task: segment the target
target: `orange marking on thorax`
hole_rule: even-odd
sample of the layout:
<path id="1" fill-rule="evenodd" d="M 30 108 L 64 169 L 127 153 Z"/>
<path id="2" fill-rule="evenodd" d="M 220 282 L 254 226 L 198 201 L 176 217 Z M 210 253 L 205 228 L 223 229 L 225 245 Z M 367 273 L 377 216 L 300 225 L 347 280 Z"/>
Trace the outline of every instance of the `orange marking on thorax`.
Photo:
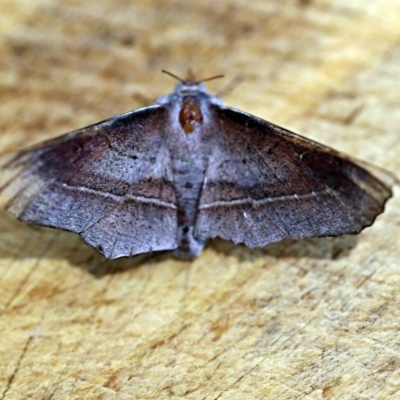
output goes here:
<path id="1" fill-rule="evenodd" d="M 179 114 L 179 121 L 185 133 L 189 134 L 193 132 L 197 123 L 201 124 L 203 120 L 202 112 L 197 102 L 192 100 L 188 99 L 183 102 L 183 104 Z"/>

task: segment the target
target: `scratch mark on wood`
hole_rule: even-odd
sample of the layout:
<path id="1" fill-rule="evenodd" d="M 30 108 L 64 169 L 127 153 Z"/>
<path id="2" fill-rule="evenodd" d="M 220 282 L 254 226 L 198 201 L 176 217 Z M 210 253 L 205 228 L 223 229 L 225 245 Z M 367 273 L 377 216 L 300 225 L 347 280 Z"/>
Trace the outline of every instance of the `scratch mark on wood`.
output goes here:
<path id="1" fill-rule="evenodd" d="M 269 353 L 268 355 L 264 357 L 240 376 L 232 383 L 222 391 L 220 392 L 218 396 L 214 397 L 213 400 L 217 400 L 221 398 L 224 393 L 231 389 L 245 377 L 250 374 L 260 366 L 270 355 Z M 286 338 L 286 340 L 282 343 L 280 347 L 284 344 L 291 340 L 294 336 L 296 336 L 301 333 L 301 331 L 309 325 L 315 318 L 312 318 L 306 323 L 298 330 Z M 307 395 L 306 393 L 302 393 L 303 395 Z"/>
<path id="2" fill-rule="evenodd" d="M 5 398 L 11 387 L 17 375 L 23 360 L 34 337 L 34 335 L 30 335 L 25 345 L 12 373 L 7 382 L 6 387 L 0 398 L 0 400 L 6 399 Z"/>

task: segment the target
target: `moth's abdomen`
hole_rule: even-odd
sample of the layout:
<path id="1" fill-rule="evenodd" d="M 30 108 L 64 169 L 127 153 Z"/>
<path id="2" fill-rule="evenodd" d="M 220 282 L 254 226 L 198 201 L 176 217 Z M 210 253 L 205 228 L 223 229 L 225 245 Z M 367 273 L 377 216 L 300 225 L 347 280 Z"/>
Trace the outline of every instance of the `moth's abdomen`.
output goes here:
<path id="1" fill-rule="evenodd" d="M 202 250 L 206 241 L 195 237 L 193 233 L 196 220 L 198 205 L 203 184 L 206 166 L 206 159 L 195 154 L 189 154 L 183 159 L 177 159 L 173 160 L 173 167 L 172 171 L 174 176 L 177 207 L 177 216 L 178 228 L 177 237 L 178 249 L 174 251 L 176 255 L 182 258 L 192 258 L 198 255 Z"/>

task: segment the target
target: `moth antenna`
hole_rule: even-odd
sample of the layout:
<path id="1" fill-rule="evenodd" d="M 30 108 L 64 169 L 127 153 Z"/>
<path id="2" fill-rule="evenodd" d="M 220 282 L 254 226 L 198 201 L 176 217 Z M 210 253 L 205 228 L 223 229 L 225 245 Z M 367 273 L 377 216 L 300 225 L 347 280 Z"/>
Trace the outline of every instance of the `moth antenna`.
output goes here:
<path id="1" fill-rule="evenodd" d="M 218 74 L 220 75 L 217 75 L 207 78 L 199 80 L 198 83 L 202 83 L 217 79 L 223 78 L 225 76 L 222 74 Z"/>
<path id="2" fill-rule="evenodd" d="M 166 70 L 162 70 L 162 72 L 183 83 L 184 82 L 189 82 L 202 83 L 217 79 L 224 77 L 224 75 L 222 74 L 217 75 L 207 78 L 198 80 L 195 78 L 195 74 L 193 73 L 192 69 L 188 69 L 187 75 L 188 76 L 184 79 Z"/>
<path id="3" fill-rule="evenodd" d="M 186 81 L 182 78 L 181 78 L 178 76 L 166 70 L 162 70 L 162 73 L 164 73 L 181 82 L 182 82 Z"/>

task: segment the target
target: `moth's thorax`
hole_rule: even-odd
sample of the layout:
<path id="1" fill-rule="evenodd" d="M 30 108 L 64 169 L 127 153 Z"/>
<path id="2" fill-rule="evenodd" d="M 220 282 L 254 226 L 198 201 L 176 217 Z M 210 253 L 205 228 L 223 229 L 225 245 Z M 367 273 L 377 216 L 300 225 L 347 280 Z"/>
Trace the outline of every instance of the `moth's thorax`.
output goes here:
<path id="1" fill-rule="evenodd" d="M 203 121 L 203 114 L 200 106 L 195 98 L 185 98 L 182 103 L 181 108 L 179 114 L 179 122 L 182 128 L 186 134 L 192 133 L 197 125 L 201 125 Z"/>
<path id="2" fill-rule="evenodd" d="M 156 101 L 159 105 L 164 106 L 169 109 L 169 114 L 172 126 L 184 134 L 184 136 L 190 136 L 201 128 L 205 124 L 209 123 L 210 117 L 210 106 L 216 104 L 223 107 L 223 103 L 218 97 L 210 95 L 202 83 L 188 81 L 186 82 L 180 82 L 177 84 L 174 92 L 166 96 L 161 97 Z"/>

